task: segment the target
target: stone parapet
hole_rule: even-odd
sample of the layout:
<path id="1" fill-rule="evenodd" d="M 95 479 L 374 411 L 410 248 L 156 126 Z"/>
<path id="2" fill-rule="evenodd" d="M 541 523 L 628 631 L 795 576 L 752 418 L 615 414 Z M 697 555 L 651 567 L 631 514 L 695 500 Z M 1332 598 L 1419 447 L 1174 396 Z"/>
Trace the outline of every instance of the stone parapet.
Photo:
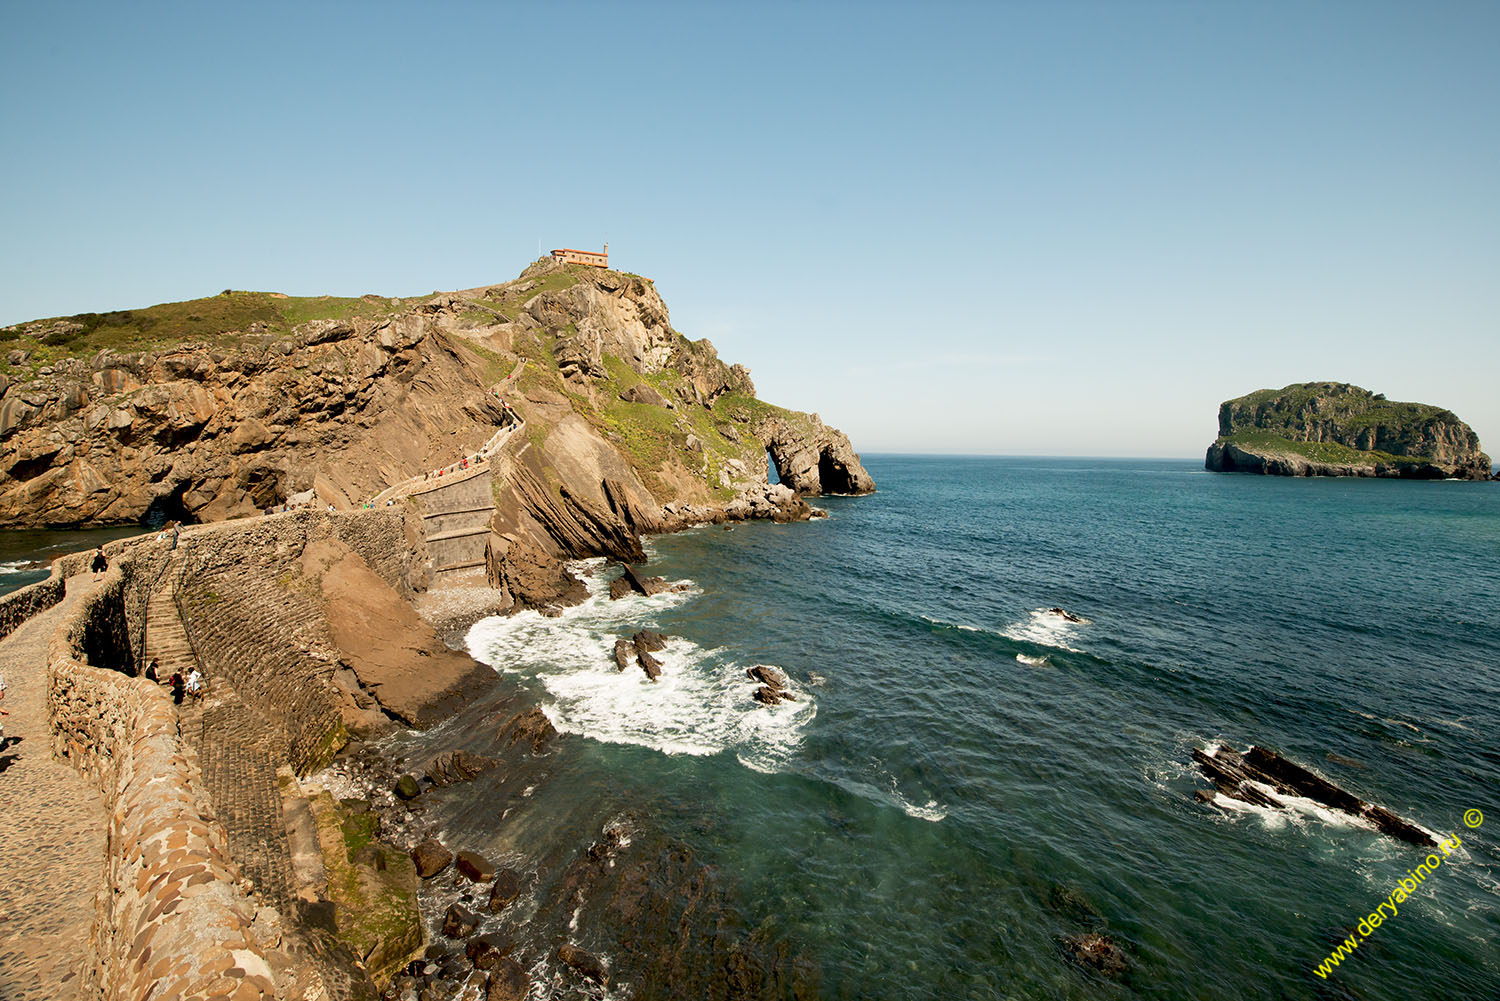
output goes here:
<path id="1" fill-rule="evenodd" d="M 0 597 L 0 639 L 8 635 L 29 618 L 61 602 L 66 592 L 65 579 L 55 567 L 52 576 Z"/>

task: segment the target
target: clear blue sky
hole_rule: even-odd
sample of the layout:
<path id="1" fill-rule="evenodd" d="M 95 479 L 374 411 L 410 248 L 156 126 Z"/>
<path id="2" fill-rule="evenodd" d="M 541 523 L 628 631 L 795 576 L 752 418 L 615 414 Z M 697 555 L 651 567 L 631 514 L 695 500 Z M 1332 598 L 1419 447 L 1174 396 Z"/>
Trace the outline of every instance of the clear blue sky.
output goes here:
<path id="1" fill-rule="evenodd" d="M 545 4 L 381 3 L 131 4 L 9 3 L 0 8 L 0 322 L 198 297 L 230 286 L 301 294 L 418 293 L 510 279 L 542 249 L 610 245 L 614 264 L 655 278 L 679 329 L 752 368 L 763 398 L 821 414 L 850 433 L 860 450 L 1198 456 L 1214 434 L 1217 403 L 1255 388 L 1325 378 L 1451 407 L 1500 451 L 1500 3 L 1050 2 L 967 4 Z"/>

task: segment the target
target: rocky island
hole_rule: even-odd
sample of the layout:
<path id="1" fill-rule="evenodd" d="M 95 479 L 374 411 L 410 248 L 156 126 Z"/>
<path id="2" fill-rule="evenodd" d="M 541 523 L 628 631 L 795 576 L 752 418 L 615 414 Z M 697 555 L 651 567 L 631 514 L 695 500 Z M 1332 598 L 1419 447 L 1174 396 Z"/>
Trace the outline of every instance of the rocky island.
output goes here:
<path id="1" fill-rule="evenodd" d="M 1204 467 L 1212 471 L 1297 476 L 1364 476 L 1430 479 L 1489 479 L 1492 467 L 1473 430 L 1449 410 L 1426 404 L 1389 401 L 1385 396 L 1356 386 L 1333 382 L 1295 383 L 1279 390 L 1263 389 L 1220 404 L 1218 439 L 1208 448 Z"/>
<path id="2" fill-rule="evenodd" d="M 549 616 L 591 597 L 573 559 L 606 557 L 607 600 L 658 594 L 671 586 L 630 567 L 646 560 L 642 536 L 710 523 L 818 518 L 808 498 L 875 489 L 847 437 L 817 417 L 759 401 L 748 371 L 676 331 L 650 279 L 602 267 L 544 258 L 507 283 L 417 297 L 302 298 L 232 290 L 189 302 L 15 324 L 0 331 L 0 527 L 183 525 L 106 544 L 107 572 L 91 574 L 89 552 L 55 560 L 50 578 L 0 598 L 0 661 L 12 690 L 7 730 L 26 741 L 7 779 L 38 785 L 25 824 L 41 833 L 63 824 L 46 803 L 66 800 L 88 814 L 68 878 L 40 854 L 27 872 L 3 870 L 17 898 L 46 897 L 46 928 L 16 915 L 9 929 L 24 946 L 5 965 L 49 996 L 226 998 L 523 997 L 540 968 L 593 996 L 609 975 L 634 975 L 687 996 L 720 992 L 727 977 L 749 998 L 798 980 L 806 964 L 786 946 L 749 935 L 708 868 L 645 829 L 607 826 L 591 842 L 558 845 L 555 902 L 513 870 L 437 840 L 422 801 L 492 770 L 527 790 L 547 775 L 546 751 L 560 736 L 538 706 L 514 706 L 498 675 L 457 648 L 464 629 L 481 616 L 535 610 Z M 584 897 L 619 911 L 618 932 L 638 942 L 614 974 L 565 935 Z M 493 707 L 433 760 L 394 761 L 379 750 L 386 735 L 435 727 L 478 705 Z M 522 894 L 560 914 L 562 944 L 519 946 L 482 925 L 520 921 L 510 903 Z M 616 644 L 606 670 L 633 665 L 656 681 L 663 636 L 642 630 Z M 655 942 L 700 934 L 723 962 L 685 964 Z M 210 680 L 205 698 L 175 698 L 158 680 L 199 670 Z M 746 703 L 795 700 L 785 677 L 745 686 Z M 458 898 L 439 913 L 418 913 L 439 887 Z M 90 939 L 86 951 L 65 947 L 56 928 Z M 73 766 L 48 773 L 38 747 Z M 333 793 L 311 776 L 341 775 Z"/>

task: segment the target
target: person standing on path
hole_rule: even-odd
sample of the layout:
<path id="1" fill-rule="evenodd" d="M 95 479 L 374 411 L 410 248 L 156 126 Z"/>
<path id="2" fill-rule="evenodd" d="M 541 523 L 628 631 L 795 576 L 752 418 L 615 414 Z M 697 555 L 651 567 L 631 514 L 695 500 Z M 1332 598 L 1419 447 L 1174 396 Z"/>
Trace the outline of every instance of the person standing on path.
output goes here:
<path id="1" fill-rule="evenodd" d="M 103 552 L 102 545 L 96 551 L 91 564 L 91 568 L 94 574 L 94 580 L 98 581 L 103 573 L 108 567 L 108 562 Z"/>

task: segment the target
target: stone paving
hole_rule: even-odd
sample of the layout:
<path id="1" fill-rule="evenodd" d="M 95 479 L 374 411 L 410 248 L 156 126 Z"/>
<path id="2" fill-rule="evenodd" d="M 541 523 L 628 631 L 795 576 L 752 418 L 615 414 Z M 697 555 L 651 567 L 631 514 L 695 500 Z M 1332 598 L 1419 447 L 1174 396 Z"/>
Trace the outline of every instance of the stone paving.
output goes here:
<path id="1" fill-rule="evenodd" d="M 0 643 L 0 668 L 8 687 L 0 705 L 11 713 L 3 719 L 6 742 L 0 753 L 0 1001 L 67 1001 L 78 996 L 81 965 L 90 955 L 90 931 L 94 916 L 94 900 L 104 866 L 106 814 L 98 793 L 85 777 L 52 755 L 47 709 L 46 646 L 59 619 L 92 584 L 91 575 L 85 573 L 68 581 L 68 595 L 61 604 L 30 619 Z"/>

